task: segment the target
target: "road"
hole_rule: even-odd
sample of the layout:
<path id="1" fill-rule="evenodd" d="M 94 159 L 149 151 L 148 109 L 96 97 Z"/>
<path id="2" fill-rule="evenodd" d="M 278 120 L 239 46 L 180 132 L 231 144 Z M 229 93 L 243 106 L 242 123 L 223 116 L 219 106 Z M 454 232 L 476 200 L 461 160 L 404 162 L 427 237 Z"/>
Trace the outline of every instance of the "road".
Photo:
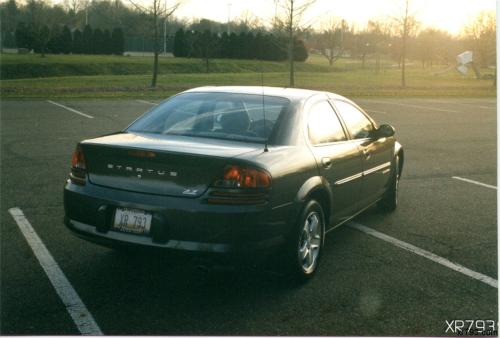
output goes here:
<path id="1" fill-rule="evenodd" d="M 73 236 L 63 225 L 62 189 L 69 170 L 71 154 L 77 141 L 122 129 L 155 103 L 143 100 L 5 101 L 1 103 L 1 331 L 4 335 L 75 335 L 81 332 L 9 211 L 12 207 L 20 209 L 102 332 L 111 335 L 410 335 L 432 336 L 448 335 L 446 320 L 494 320 L 498 319 L 497 288 L 441 263 L 359 230 L 356 226 L 361 225 L 458 265 L 497 282 L 496 99 L 373 99 L 355 100 L 378 121 L 395 125 L 398 138 L 405 148 L 406 162 L 400 186 L 400 203 L 397 211 L 389 215 L 370 209 L 351 223 L 328 234 L 321 267 L 314 279 L 302 286 L 292 285 L 271 269 L 225 265 L 203 265 L 195 258 L 145 254 L 123 254 L 88 243 Z"/>

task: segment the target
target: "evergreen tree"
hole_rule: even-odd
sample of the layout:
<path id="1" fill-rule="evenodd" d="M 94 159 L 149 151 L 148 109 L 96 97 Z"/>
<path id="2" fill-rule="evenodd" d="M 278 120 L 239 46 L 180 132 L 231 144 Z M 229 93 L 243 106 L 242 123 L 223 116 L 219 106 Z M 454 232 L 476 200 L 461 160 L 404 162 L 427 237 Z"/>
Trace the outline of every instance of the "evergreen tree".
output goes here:
<path id="1" fill-rule="evenodd" d="M 82 39 L 83 41 L 83 51 L 81 51 L 85 54 L 92 54 L 93 50 L 92 41 L 93 43 L 93 33 L 92 29 L 90 25 L 87 25 L 84 27 Z"/>
<path id="2" fill-rule="evenodd" d="M 103 54 L 109 55 L 113 54 L 112 48 L 113 49 L 110 31 L 107 29 L 106 28 L 103 32 L 103 51 L 102 49 Z"/>
<path id="3" fill-rule="evenodd" d="M 175 32 L 174 40 L 173 53 L 175 57 L 184 57 L 188 56 L 186 37 L 185 31 L 181 28 Z"/>
<path id="4" fill-rule="evenodd" d="M 77 29 L 76 29 L 73 34 L 73 46 L 72 53 L 75 54 L 82 54 L 84 51 L 84 46 L 83 35 L 81 31 Z"/>
<path id="5" fill-rule="evenodd" d="M 223 32 L 220 39 L 220 57 L 223 58 L 230 58 L 230 42 L 229 35 L 226 33 L 228 32 Z"/>
<path id="6" fill-rule="evenodd" d="M 294 59 L 295 61 L 304 62 L 308 57 L 308 52 L 302 40 L 295 40 L 294 43 Z"/>
<path id="7" fill-rule="evenodd" d="M 255 35 L 254 40 L 254 46 L 253 46 L 255 58 L 259 60 L 262 60 L 263 58 L 263 36 L 261 32 L 259 32 Z"/>
<path id="8" fill-rule="evenodd" d="M 62 53 L 61 39 L 61 35 L 62 33 L 60 27 L 57 25 L 53 25 L 50 31 L 51 32 L 50 37 L 48 41 L 47 47 L 48 51 L 49 51 L 54 54 L 58 54 Z"/>
<path id="9" fill-rule="evenodd" d="M 15 48 L 17 47 L 16 43 L 15 32 L 12 32 L 10 31 L 5 33 L 2 42 L 4 47 L 7 48 Z"/>
<path id="10" fill-rule="evenodd" d="M 33 33 L 31 29 L 28 25 L 23 22 L 19 22 L 16 28 L 15 35 L 16 44 L 18 48 L 25 48 L 29 50 L 33 49 L 33 44 L 34 40 Z"/>
<path id="11" fill-rule="evenodd" d="M 234 59 L 238 57 L 239 51 L 238 53 L 239 45 L 239 40 L 237 35 L 233 32 L 229 35 L 228 52 L 228 58 L 230 58 Z"/>
<path id="12" fill-rule="evenodd" d="M 92 37 L 92 47 L 93 45 L 92 52 L 94 54 L 104 54 L 104 38 L 102 30 L 100 28 L 96 28 L 93 32 Z"/>
<path id="13" fill-rule="evenodd" d="M 112 45 L 112 53 L 116 55 L 123 55 L 125 47 L 125 42 L 123 30 L 120 28 L 114 28 L 111 35 Z"/>
<path id="14" fill-rule="evenodd" d="M 69 54 L 72 51 L 73 47 L 73 41 L 71 32 L 68 26 L 64 25 L 60 36 L 60 40 L 61 52 L 65 54 Z"/>
<path id="15" fill-rule="evenodd" d="M 186 52 L 186 56 L 189 57 L 196 57 L 196 50 L 195 46 L 197 41 L 197 37 L 196 32 L 191 31 L 187 30 L 185 34 Z"/>
<path id="16" fill-rule="evenodd" d="M 41 57 L 45 57 L 45 54 L 47 50 L 47 46 L 50 38 L 50 31 L 49 26 L 45 25 L 43 26 L 42 26 L 38 33 L 37 37 L 39 48 L 39 52 L 41 55 Z"/>

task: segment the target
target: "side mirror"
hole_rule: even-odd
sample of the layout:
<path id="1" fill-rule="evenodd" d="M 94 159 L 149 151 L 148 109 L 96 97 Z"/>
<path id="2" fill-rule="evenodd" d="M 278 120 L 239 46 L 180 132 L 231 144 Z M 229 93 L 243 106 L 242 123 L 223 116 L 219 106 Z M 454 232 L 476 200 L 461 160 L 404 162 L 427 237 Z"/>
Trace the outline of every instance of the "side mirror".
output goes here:
<path id="1" fill-rule="evenodd" d="M 377 138 L 391 137 L 392 136 L 395 134 L 395 130 L 392 126 L 387 124 L 383 124 L 377 129 L 375 134 Z"/>

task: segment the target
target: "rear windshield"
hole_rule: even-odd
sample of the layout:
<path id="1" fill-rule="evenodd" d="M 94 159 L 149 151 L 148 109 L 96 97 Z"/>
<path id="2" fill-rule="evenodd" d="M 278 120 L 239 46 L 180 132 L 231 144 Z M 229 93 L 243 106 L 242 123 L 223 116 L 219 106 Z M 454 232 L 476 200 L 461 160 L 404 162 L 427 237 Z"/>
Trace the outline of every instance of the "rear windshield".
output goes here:
<path id="1" fill-rule="evenodd" d="M 275 126 L 279 123 L 280 117 L 288 108 L 290 101 L 282 97 L 229 93 L 184 93 L 176 96 L 166 101 L 133 123 L 126 131 L 214 138 L 245 141 L 262 143 L 269 138 Z"/>

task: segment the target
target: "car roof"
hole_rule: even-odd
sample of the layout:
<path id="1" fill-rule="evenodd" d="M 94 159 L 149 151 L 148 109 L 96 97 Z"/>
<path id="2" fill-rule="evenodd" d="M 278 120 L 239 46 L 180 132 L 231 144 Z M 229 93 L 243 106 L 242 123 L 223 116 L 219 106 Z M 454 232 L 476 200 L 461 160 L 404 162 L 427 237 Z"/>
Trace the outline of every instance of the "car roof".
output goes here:
<path id="1" fill-rule="evenodd" d="M 329 92 L 304 89 L 280 87 L 256 86 L 205 86 L 191 89 L 184 92 L 184 93 L 193 92 L 216 92 L 233 93 L 248 94 L 272 96 L 284 97 L 294 101 L 302 100 L 318 94 L 325 94 L 333 99 L 338 98 L 343 98 L 342 96 Z"/>

